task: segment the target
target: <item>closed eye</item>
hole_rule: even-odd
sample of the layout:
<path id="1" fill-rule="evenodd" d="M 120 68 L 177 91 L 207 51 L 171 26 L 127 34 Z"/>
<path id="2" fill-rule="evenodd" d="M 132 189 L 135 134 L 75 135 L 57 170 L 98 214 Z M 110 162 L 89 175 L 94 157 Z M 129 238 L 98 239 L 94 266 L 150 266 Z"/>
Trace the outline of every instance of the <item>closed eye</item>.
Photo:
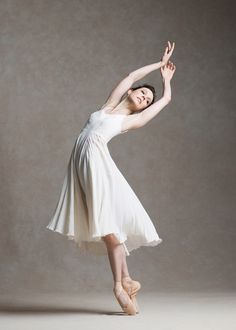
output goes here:
<path id="1" fill-rule="evenodd" d="M 151 103 L 150 102 L 150 97 L 148 102 L 147 100 L 147 104 Z M 144 94 L 145 94 L 143 89 L 142 92 Z"/>

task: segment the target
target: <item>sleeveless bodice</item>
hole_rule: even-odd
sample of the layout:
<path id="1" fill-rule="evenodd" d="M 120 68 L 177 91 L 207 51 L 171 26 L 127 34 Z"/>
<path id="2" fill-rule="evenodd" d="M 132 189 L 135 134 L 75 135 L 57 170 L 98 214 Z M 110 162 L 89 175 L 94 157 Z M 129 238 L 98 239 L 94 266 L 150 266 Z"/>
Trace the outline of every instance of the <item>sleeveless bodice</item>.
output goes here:
<path id="1" fill-rule="evenodd" d="M 122 114 L 111 114 L 105 113 L 104 109 L 101 109 L 97 111 L 92 113 L 91 113 L 88 119 L 80 133 L 80 137 L 81 136 L 85 138 L 89 137 L 95 134 L 95 135 L 99 135 L 106 143 L 111 140 L 111 139 L 117 135 L 127 132 L 127 129 L 126 131 L 122 131 L 122 124 L 124 119 L 126 115 Z"/>

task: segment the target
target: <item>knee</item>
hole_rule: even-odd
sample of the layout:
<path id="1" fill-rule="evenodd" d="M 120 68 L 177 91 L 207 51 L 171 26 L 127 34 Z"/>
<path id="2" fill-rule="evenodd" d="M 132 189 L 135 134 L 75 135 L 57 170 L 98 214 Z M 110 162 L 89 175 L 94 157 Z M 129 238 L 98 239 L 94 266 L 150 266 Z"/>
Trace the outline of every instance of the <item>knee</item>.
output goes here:
<path id="1" fill-rule="evenodd" d="M 109 234 L 107 235 L 102 237 L 102 238 L 106 244 L 110 246 L 114 246 L 120 244 L 120 243 L 115 235 L 116 234 Z"/>

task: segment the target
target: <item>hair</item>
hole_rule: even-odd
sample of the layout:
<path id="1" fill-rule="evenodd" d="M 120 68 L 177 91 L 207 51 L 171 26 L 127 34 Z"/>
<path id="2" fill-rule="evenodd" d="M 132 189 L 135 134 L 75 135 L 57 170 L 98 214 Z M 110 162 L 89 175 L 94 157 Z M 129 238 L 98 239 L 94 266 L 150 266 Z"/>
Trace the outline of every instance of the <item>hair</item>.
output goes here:
<path id="1" fill-rule="evenodd" d="M 149 104 L 148 105 L 146 108 L 150 106 L 150 105 L 154 103 L 156 95 L 156 93 L 155 88 L 151 85 L 147 84 L 144 84 L 134 87 L 131 88 L 132 90 L 133 91 L 137 89 L 143 88 L 144 87 L 150 89 L 153 94 L 153 99 L 151 103 Z"/>

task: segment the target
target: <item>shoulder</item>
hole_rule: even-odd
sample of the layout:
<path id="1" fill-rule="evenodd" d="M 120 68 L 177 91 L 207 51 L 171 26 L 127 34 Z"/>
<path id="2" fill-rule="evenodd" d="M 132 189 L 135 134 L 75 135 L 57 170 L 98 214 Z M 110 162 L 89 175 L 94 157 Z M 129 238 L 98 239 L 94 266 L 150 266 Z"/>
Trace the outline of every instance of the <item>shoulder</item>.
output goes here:
<path id="1" fill-rule="evenodd" d="M 110 103 L 105 103 L 99 108 L 102 109 L 107 108 L 111 108 L 111 109 L 115 107 L 115 106 Z"/>

